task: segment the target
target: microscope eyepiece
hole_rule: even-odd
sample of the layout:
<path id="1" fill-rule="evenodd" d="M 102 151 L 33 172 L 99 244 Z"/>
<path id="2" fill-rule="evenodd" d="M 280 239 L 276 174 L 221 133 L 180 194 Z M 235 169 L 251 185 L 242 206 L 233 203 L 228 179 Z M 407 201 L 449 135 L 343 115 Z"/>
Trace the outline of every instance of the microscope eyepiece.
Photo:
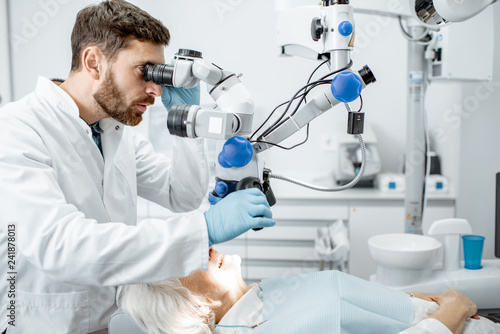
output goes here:
<path id="1" fill-rule="evenodd" d="M 174 66 L 169 64 L 153 64 L 149 63 L 144 66 L 143 73 L 144 79 L 147 83 L 147 81 L 152 81 L 156 84 L 160 85 L 173 86 Z M 202 53 L 198 51 L 189 49 L 179 49 L 175 55 L 176 59 L 178 59 L 194 61 L 194 58 L 202 58 Z"/>
<path id="2" fill-rule="evenodd" d="M 359 71 L 358 72 L 359 74 L 363 80 L 366 86 L 377 81 L 373 73 L 370 68 L 366 65 Z"/>
<path id="3" fill-rule="evenodd" d="M 144 66 L 143 73 L 145 81 L 152 81 L 156 84 L 161 85 L 173 86 L 173 77 L 174 67 L 170 65 L 166 64 L 156 64 L 154 65 L 149 63 Z"/>

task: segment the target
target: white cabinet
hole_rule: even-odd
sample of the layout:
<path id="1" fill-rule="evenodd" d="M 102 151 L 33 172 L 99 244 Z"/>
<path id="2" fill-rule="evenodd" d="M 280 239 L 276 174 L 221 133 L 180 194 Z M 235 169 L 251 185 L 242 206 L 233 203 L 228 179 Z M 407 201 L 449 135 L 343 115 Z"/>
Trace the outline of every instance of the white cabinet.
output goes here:
<path id="1" fill-rule="evenodd" d="M 376 271 L 376 266 L 369 253 L 367 240 L 372 236 L 387 233 L 404 233 L 404 196 L 385 196 L 375 189 L 363 190 L 355 189 L 341 194 L 312 197 L 294 198 L 290 196 L 282 198 L 277 193 L 277 203 L 272 209 L 276 223 L 276 227 L 255 232 L 250 231 L 240 238 L 215 247 L 224 253 L 237 254 L 242 257 L 242 271 L 245 279 L 251 282 L 258 281 L 264 278 L 295 273 L 307 272 L 319 269 L 320 263 L 314 256 L 314 242 L 318 227 L 325 226 L 339 219 L 343 220 L 348 228 L 351 247 L 349 258 L 349 272 L 354 275 L 366 279 Z M 432 222 L 436 220 L 455 216 L 455 200 L 451 198 L 429 199 L 425 212 L 423 228 L 425 233 Z"/>
<path id="2" fill-rule="evenodd" d="M 338 193 L 324 193 L 306 190 L 292 186 L 276 187 L 277 204 L 272 207 L 273 216 L 276 221 L 276 227 L 255 231 L 250 231 L 229 242 L 215 245 L 215 249 L 224 254 L 238 254 L 242 259 L 242 275 L 248 283 L 257 282 L 264 278 L 295 274 L 319 270 L 320 262 L 314 255 L 314 241 L 319 227 L 325 226 L 342 219 L 348 228 L 351 247 L 349 258 L 349 273 L 365 279 L 375 272 L 376 266 L 369 254 L 367 241 L 371 236 L 387 233 L 404 233 L 404 194 L 387 194 L 374 189 L 354 189 Z M 436 220 L 455 216 L 455 198 L 439 196 L 429 199 L 424 215 L 424 233 L 428 230 L 430 223 Z M 140 218 L 152 217 L 165 218 L 170 215 L 168 211 L 148 202 L 146 212 L 142 204 L 139 209 Z"/>
<path id="3" fill-rule="evenodd" d="M 272 208 L 273 217 L 276 221 L 276 227 L 252 233 L 247 233 L 248 247 L 247 255 L 243 263 L 247 272 L 247 280 L 258 281 L 264 278 L 273 277 L 280 275 L 294 274 L 319 270 L 320 262 L 314 256 L 314 241 L 319 227 L 326 226 L 339 219 L 348 220 L 348 201 L 338 201 L 334 203 L 328 200 L 294 199 L 284 199 L 278 198 L 278 203 Z"/>
<path id="4" fill-rule="evenodd" d="M 318 227 L 325 226 L 339 219 L 348 220 L 348 201 L 338 201 L 334 203 L 328 200 L 314 199 L 278 199 L 277 204 L 272 207 L 273 217 L 276 221 L 276 227 L 255 231 L 250 231 L 243 236 L 220 245 L 215 245 L 216 249 L 224 253 L 237 254 L 242 258 L 242 272 L 245 279 L 249 282 L 256 282 L 264 278 L 315 271 L 319 269 L 320 263 L 314 256 L 314 240 L 316 236 Z"/>

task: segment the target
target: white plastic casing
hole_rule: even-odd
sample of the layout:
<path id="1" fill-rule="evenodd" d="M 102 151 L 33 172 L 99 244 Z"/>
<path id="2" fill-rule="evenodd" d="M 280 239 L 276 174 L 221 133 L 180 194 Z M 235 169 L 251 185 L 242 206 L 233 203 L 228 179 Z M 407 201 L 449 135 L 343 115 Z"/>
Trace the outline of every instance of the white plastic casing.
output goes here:
<path id="1" fill-rule="evenodd" d="M 428 234 L 431 235 L 444 235 L 444 245 L 443 268 L 446 271 L 455 271 L 460 269 L 460 256 L 459 252 L 460 246 L 460 234 L 471 234 L 472 230 L 470 225 L 466 219 L 452 218 L 450 219 L 444 219 L 433 222 L 429 229 Z"/>
<path id="2" fill-rule="evenodd" d="M 461 1 L 453 0 L 434 0 L 434 7 L 439 15 L 445 19 L 450 22 L 461 22 L 471 18 L 479 13 L 495 1 L 493 0 L 459 0 Z"/>
<path id="3" fill-rule="evenodd" d="M 353 49 L 353 35 L 354 31 L 353 8 L 349 5 L 333 5 L 329 6 L 302 6 L 289 9 L 278 12 L 277 25 L 277 42 L 286 55 L 291 55 L 314 59 L 318 59 L 318 54 L 329 53 L 333 51 L 345 50 L 349 51 Z M 318 41 L 314 41 L 311 34 L 311 24 L 315 18 L 320 18 L 324 31 L 321 37 Z M 344 21 L 349 21 L 353 26 L 353 33 L 345 37 L 339 33 L 338 25 Z"/>
<path id="4" fill-rule="evenodd" d="M 436 36 L 437 40 L 433 48 L 436 53 L 436 57 L 432 60 L 428 61 L 428 76 L 430 80 L 456 80 L 479 81 L 491 81 L 493 76 L 494 56 L 494 20 L 493 7 L 491 7 L 469 21 L 442 27 Z M 440 50 L 440 59 L 436 52 Z"/>

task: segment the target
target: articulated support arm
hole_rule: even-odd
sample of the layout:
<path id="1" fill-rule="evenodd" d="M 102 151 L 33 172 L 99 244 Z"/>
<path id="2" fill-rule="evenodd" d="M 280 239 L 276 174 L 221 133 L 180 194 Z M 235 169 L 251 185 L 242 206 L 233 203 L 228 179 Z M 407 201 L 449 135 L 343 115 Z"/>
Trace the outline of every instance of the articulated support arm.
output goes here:
<path id="1" fill-rule="evenodd" d="M 300 130 L 315 118 L 322 114 L 341 102 L 351 102 L 356 99 L 364 88 L 369 84 L 376 81 L 370 69 L 366 66 L 357 73 L 345 71 L 334 77 L 331 85 L 326 86 L 321 93 L 316 96 L 301 108 L 293 115 L 291 115 L 276 129 L 260 139 L 252 145 L 257 153 L 262 152 L 281 142 Z M 356 134 L 363 133 L 354 131 L 352 134 Z"/>

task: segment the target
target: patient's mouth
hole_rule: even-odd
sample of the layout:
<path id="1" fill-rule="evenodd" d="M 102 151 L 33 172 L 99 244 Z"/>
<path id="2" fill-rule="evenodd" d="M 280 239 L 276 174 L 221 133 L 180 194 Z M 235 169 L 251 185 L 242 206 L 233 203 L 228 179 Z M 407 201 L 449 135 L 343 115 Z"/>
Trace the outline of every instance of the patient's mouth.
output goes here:
<path id="1" fill-rule="evenodd" d="M 223 263 L 224 255 L 221 255 L 219 262 L 219 264 L 218 268 L 222 268 L 221 267 Z"/>

